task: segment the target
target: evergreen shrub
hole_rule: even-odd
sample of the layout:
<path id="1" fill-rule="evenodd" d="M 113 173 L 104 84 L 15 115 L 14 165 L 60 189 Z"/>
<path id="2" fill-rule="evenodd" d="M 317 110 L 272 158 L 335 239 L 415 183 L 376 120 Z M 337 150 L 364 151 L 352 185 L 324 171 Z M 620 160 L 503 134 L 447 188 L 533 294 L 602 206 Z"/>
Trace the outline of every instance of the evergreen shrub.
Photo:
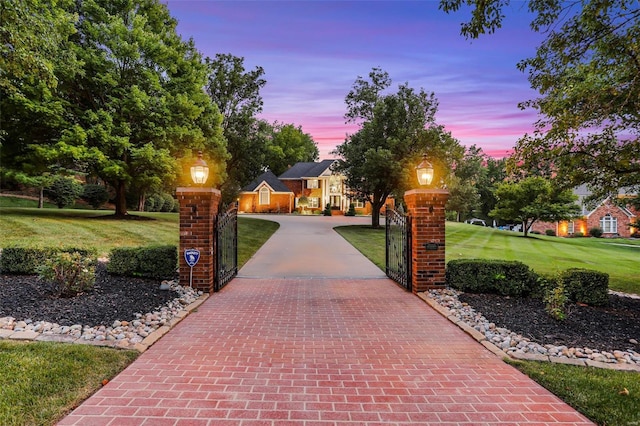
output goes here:
<path id="1" fill-rule="evenodd" d="M 548 230 L 545 230 L 545 235 L 550 236 L 556 236 L 556 234 L 555 230 L 550 229 L 546 229 Z"/>
<path id="2" fill-rule="evenodd" d="M 602 272 L 585 269 L 574 268 L 563 271 L 560 275 L 560 280 L 567 292 L 568 297 L 570 301 L 586 304 L 592 306 L 604 306 L 608 304 L 609 298 L 608 289 L 609 291 L 609 275 Z"/>
<path id="3" fill-rule="evenodd" d="M 91 184 L 84 185 L 82 193 L 80 197 L 95 209 L 99 208 L 105 203 L 109 200 L 109 194 L 107 190 L 104 186 L 100 185 Z"/>
<path id="4" fill-rule="evenodd" d="M 115 248 L 111 250 L 107 267 L 107 271 L 112 274 L 118 275 L 158 279 L 171 279 L 175 277 L 176 272 L 178 265 L 178 260 L 177 247 L 172 245 L 165 245 L 161 246 L 135 247 L 136 248 L 127 247 Z"/>
<path id="5" fill-rule="evenodd" d="M 59 252 L 72 253 L 76 252 L 85 257 L 90 257 L 94 263 L 97 261 L 97 250 L 94 248 L 76 248 L 72 247 L 62 248 L 47 247 L 43 248 L 7 247 L 2 249 L 2 253 L 0 256 L 0 272 L 4 274 L 29 275 L 38 274 L 38 268 L 46 263 L 48 259 L 53 257 Z"/>
<path id="6" fill-rule="evenodd" d="M 528 266 L 521 262 L 514 261 L 477 259 L 459 259 L 448 262 L 446 269 L 446 284 L 451 287 L 463 291 L 473 293 L 494 293 L 511 296 L 525 296 L 536 290 L 538 283 L 538 276 Z"/>
<path id="7" fill-rule="evenodd" d="M 598 227 L 594 227 L 589 230 L 589 234 L 591 237 L 598 238 L 602 237 L 603 233 L 602 229 Z"/>

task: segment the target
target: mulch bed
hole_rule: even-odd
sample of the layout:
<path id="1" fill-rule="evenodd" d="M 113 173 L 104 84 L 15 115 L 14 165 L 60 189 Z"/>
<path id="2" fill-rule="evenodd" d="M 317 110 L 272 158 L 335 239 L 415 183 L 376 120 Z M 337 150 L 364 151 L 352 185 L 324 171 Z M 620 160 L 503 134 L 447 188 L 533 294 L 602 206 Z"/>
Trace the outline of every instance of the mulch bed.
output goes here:
<path id="1" fill-rule="evenodd" d="M 135 319 L 135 313 L 145 314 L 157 310 L 179 296 L 175 291 L 160 290 L 160 281 L 155 280 L 116 276 L 108 274 L 103 264 L 99 263 L 96 269 L 96 282 L 93 290 L 72 298 L 55 298 L 51 296 L 46 285 L 33 275 L 0 275 L 0 318 L 9 316 L 19 320 L 45 321 L 65 326 L 69 326 L 78 324 L 93 327 L 102 325 L 109 326 L 116 320 L 129 321 Z"/>
<path id="2" fill-rule="evenodd" d="M 477 312 L 482 313 L 485 318 L 500 327 L 506 328 L 542 345 L 551 344 L 551 345 L 594 349 L 599 351 L 632 350 L 640 353 L 640 299 L 610 295 L 610 304 L 605 307 L 593 307 L 574 304 L 569 306 L 567 318 L 561 321 L 555 320 L 546 312 L 544 303 L 540 299 L 508 297 L 490 294 L 476 294 L 464 293 L 459 295 L 459 300 L 470 305 Z"/>

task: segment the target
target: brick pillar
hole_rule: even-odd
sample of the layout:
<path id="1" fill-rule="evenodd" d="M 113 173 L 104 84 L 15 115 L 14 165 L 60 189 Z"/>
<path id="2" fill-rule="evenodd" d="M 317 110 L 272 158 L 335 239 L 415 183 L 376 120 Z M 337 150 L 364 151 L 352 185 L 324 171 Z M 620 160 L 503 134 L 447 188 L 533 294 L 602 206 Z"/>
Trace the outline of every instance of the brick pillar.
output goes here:
<path id="1" fill-rule="evenodd" d="M 180 285 L 189 287 L 190 269 L 184 258 L 184 249 L 196 249 L 200 251 L 200 258 L 198 262 L 193 268 L 193 278 L 192 283 L 194 288 L 213 294 L 214 288 L 215 267 L 216 259 L 214 248 L 214 232 L 216 216 L 221 195 L 219 190 L 210 188 L 188 188 L 177 188 L 176 192 L 180 206 L 179 221 L 180 240 L 179 245 L 179 263 Z"/>
<path id="2" fill-rule="evenodd" d="M 449 196 L 448 191 L 439 189 L 416 189 L 405 192 L 404 199 L 408 209 L 408 214 L 411 218 L 412 245 L 411 250 L 412 272 L 412 289 L 413 293 L 423 292 L 431 288 L 442 288 L 445 284 L 445 205 Z"/>

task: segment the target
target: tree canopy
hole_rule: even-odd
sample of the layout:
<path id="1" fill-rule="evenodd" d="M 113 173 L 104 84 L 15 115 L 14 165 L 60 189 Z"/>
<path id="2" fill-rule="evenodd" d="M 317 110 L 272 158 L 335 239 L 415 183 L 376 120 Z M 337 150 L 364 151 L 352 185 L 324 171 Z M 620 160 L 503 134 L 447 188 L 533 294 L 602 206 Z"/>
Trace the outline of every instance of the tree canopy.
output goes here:
<path id="1" fill-rule="evenodd" d="M 210 183 L 215 186 L 223 180 L 227 155 L 222 130 L 222 117 L 203 90 L 206 83 L 207 69 L 192 40 L 183 41 L 176 31 L 177 22 L 171 17 L 166 6 L 155 0 L 133 0 L 129 1 L 87 0 L 76 2 L 42 2 L 28 0 L 26 5 L 45 19 L 63 19 L 62 23 L 34 24 L 35 30 L 43 26 L 59 32 L 52 35 L 45 32 L 42 37 L 56 41 L 23 46 L 30 63 L 40 64 L 44 52 L 49 53 L 55 44 L 59 48 L 34 76 L 21 72 L 27 65 L 9 68 L 7 81 L 24 82 L 23 98 L 9 97 L 3 104 L 3 118 L 10 117 L 5 136 L 7 149 L 3 149 L 3 163 L 27 175 L 36 176 L 52 169 L 98 177 L 115 190 L 116 215 L 123 216 L 127 213 L 126 195 L 132 190 L 142 195 L 161 186 L 180 184 L 180 163 L 177 158 L 190 159 L 194 150 L 203 150 L 211 168 Z M 30 40 L 29 28 L 15 26 L 25 40 Z M 53 83 L 37 78 L 44 71 L 52 73 Z M 25 23 L 24 12 L 16 5 L 17 16 Z M 72 30 L 66 26 L 71 18 Z M 3 95 L 9 90 L 3 85 Z"/>
<path id="2" fill-rule="evenodd" d="M 414 169 L 423 154 L 427 154 L 434 167 L 438 179 L 435 185 L 442 185 L 454 159 L 462 155 L 463 150 L 459 143 L 434 120 L 438 104 L 434 94 L 421 89 L 417 91 L 405 83 L 398 86 L 397 92 L 389 94 L 386 90 L 393 84 L 388 73 L 378 68 L 372 68 L 368 80 L 359 76 L 355 81 L 345 100 L 347 106 L 346 121 L 360 124 L 359 130 L 347 138 L 333 153 L 340 156 L 335 170 L 346 175 L 346 184 L 355 197 L 369 201 L 372 206 L 372 227 L 379 227 L 379 213 L 389 195 L 394 194 L 401 197 L 405 189 L 417 185 Z"/>
<path id="3" fill-rule="evenodd" d="M 580 207 L 575 203 L 577 198 L 570 189 L 559 189 L 550 181 L 541 177 L 528 177 L 518 182 L 504 182 L 497 187 L 495 194 L 497 201 L 495 208 L 490 212 L 490 216 L 508 221 L 519 221 L 522 225 L 525 238 L 533 223 L 538 220 L 553 222 L 572 218 L 580 212 Z"/>
<path id="4" fill-rule="evenodd" d="M 546 33 L 546 40 L 539 46 L 535 57 L 522 60 L 517 67 L 527 73 L 531 85 L 542 96 L 520 103 L 521 108 L 535 108 L 540 114 L 533 134 L 524 136 L 517 144 L 510 166 L 532 170 L 547 170 L 547 176 L 561 176 L 565 186 L 570 187 L 586 183 L 598 199 L 622 189 L 637 192 L 640 188 L 640 60 L 640 4 L 635 0 L 587 0 L 580 2 L 566 2 L 559 0 L 530 0 L 527 4 L 534 17 L 531 23 L 532 30 Z M 462 25 L 462 34 L 475 39 L 485 33 L 492 33 L 501 27 L 509 0 L 491 0 L 480 2 L 469 0 L 441 0 L 440 7 L 447 12 L 460 10 L 464 5 L 472 6 L 472 19 Z"/>
<path id="5" fill-rule="evenodd" d="M 273 132 L 267 146 L 267 152 L 265 162 L 266 168 L 270 169 L 275 175 L 280 175 L 297 162 L 310 162 L 318 160 L 319 152 L 316 144 L 311 136 L 303 131 L 300 126 L 297 127 L 293 124 L 281 124 L 275 123 L 273 126 Z"/>

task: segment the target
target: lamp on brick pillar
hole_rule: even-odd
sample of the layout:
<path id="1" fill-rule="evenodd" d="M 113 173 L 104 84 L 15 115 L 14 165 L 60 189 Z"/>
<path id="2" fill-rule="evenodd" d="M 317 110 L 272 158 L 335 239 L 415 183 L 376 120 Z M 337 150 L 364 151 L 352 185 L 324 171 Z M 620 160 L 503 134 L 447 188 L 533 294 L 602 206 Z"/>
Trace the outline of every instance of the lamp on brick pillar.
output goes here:
<path id="1" fill-rule="evenodd" d="M 444 287 L 445 283 L 445 206 L 449 195 L 448 191 L 441 189 L 418 188 L 405 192 L 404 199 L 408 210 L 408 214 L 411 218 L 411 253 L 412 289 L 414 293 L 423 292 L 428 289 Z M 432 165 L 424 154 L 422 162 L 416 168 L 418 181 L 421 186 L 429 186 L 434 179 L 434 170 Z"/>
<path id="2" fill-rule="evenodd" d="M 187 187 L 177 188 L 176 192 L 180 206 L 179 221 L 180 236 L 179 241 L 179 265 L 180 285 L 185 286 L 191 285 L 196 289 L 211 293 L 214 291 L 215 266 L 214 237 L 215 221 L 221 196 L 220 191 L 216 189 L 203 187 L 208 178 L 209 168 L 203 159 L 201 150 L 197 159 L 190 169 L 192 182 L 200 187 Z M 189 258 L 189 263 L 185 257 L 185 250 Z"/>

